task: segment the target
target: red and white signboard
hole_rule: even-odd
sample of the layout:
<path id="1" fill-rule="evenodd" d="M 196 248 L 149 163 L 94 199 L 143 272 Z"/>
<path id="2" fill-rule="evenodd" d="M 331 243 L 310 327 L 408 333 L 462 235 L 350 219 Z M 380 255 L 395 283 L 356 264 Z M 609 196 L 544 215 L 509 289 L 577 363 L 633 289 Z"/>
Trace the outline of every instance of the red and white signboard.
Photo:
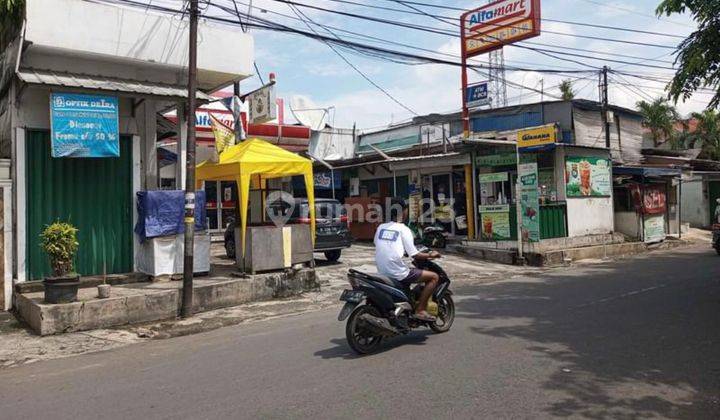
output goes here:
<path id="1" fill-rule="evenodd" d="M 540 35 L 541 24 L 540 15 L 540 0 L 497 0 L 461 15 L 462 39 L 462 52 L 465 59 L 500 48 L 505 45 Z"/>

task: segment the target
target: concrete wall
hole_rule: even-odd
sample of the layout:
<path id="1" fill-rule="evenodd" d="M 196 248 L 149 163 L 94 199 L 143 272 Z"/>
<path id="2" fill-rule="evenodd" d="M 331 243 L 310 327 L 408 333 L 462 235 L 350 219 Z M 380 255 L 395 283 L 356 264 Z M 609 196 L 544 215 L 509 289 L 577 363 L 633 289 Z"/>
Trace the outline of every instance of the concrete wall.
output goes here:
<path id="1" fill-rule="evenodd" d="M 27 0 L 27 22 L 26 39 L 32 43 L 32 49 L 51 49 L 62 50 L 66 55 L 89 54 L 119 61 L 152 63 L 175 68 L 181 73 L 188 62 L 188 21 L 168 14 L 156 13 L 139 8 L 132 8 L 74 0 Z M 198 30 L 198 59 L 199 77 L 201 88 L 217 87 L 236 78 L 246 77 L 253 74 L 254 45 L 252 36 L 242 32 L 239 27 L 223 26 L 209 23 L 201 19 Z M 170 7 L 180 7 L 173 3 Z M 88 69 L 85 73 L 94 73 Z"/>
<path id="2" fill-rule="evenodd" d="M 708 227 L 710 219 L 707 184 L 701 176 L 693 176 L 687 179 L 683 179 L 682 186 L 681 218 L 683 223 L 689 223 L 693 227 Z"/>
<path id="3" fill-rule="evenodd" d="M 556 178 L 559 184 L 558 194 L 561 200 L 566 200 L 567 206 L 568 228 L 568 236 L 572 237 L 585 235 L 610 233 L 614 231 L 613 197 L 596 197 L 570 198 L 566 197 L 564 178 L 565 164 L 565 158 L 569 156 L 600 157 L 608 158 L 610 154 L 605 150 L 576 147 L 562 147 L 556 154 Z"/>
<path id="4" fill-rule="evenodd" d="M 641 220 L 635 212 L 616 212 L 614 216 L 615 227 L 615 231 L 626 235 L 629 237 L 640 240 L 642 233 L 640 224 Z"/>

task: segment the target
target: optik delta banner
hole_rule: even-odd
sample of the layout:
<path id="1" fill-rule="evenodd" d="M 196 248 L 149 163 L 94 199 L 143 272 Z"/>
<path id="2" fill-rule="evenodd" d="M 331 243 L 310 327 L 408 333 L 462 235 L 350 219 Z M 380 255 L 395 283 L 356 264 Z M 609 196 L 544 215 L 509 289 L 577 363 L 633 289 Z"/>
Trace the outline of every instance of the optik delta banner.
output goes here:
<path id="1" fill-rule="evenodd" d="M 50 99 L 52 157 L 57 158 L 69 157 L 76 158 L 118 157 L 120 153 L 119 143 L 118 98 L 113 96 L 61 93 L 52 93 Z"/>
<path id="2" fill-rule="evenodd" d="M 611 171 L 611 167 L 608 159 L 602 158 L 580 157 L 567 157 L 565 174 L 566 192 L 567 197 L 610 196 L 612 190 Z"/>
<path id="3" fill-rule="evenodd" d="M 540 225 L 539 221 L 540 215 L 538 185 L 538 172 L 537 163 L 526 163 L 518 166 L 518 174 L 520 182 L 521 227 L 522 241 L 537 242 L 540 240 Z"/>

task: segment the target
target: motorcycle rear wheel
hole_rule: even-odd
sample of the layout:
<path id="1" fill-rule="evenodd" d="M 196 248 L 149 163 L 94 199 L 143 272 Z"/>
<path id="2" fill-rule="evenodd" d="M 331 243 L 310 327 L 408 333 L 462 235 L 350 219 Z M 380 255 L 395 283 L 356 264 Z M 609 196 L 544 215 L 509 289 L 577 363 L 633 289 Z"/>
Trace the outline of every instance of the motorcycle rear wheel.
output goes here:
<path id="1" fill-rule="evenodd" d="M 360 317 L 366 313 L 377 317 L 381 316 L 378 310 L 371 306 L 367 305 L 360 305 L 350 315 L 346 324 L 346 338 L 350 347 L 359 355 L 369 354 L 375 352 L 381 344 L 383 336 L 374 335 L 369 331 L 362 327 Z"/>
<path id="2" fill-rule="evenodd" d="M 443 333 L 449 331 L 454 321 L 455 315 L 455 305 L 453 299 L 449 294 L 446 294 L 437 302 L 438 306 L 438 313 L 437 320 L 429 325 L 431 330 L 436 333 Z"/>

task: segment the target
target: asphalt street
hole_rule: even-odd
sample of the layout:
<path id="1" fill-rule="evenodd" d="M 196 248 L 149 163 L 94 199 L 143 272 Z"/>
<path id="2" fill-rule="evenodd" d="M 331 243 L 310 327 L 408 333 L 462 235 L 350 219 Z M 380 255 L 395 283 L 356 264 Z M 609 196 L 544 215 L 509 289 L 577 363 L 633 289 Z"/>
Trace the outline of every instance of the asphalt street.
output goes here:
<path id="1" fill-rule="evenodd" d="M 355 358 L 344 341 L 344 324 L 336 320 L 338 308 L 221 329 L 197 335 L 148 342 L 98 353 L 36 363 L 0 371 L 0 419 L 248 418 L 594 418 L 720 418 L 720 258 L 712 250 L 702 247 L 595 265 L 572 267 L 529 275 L 510 274 L 489 284 L 458 284 L 455 288 L 459 316 L 451 332 L 437 336 L 423 330 L 388 342 L 379 354 Z"/>

